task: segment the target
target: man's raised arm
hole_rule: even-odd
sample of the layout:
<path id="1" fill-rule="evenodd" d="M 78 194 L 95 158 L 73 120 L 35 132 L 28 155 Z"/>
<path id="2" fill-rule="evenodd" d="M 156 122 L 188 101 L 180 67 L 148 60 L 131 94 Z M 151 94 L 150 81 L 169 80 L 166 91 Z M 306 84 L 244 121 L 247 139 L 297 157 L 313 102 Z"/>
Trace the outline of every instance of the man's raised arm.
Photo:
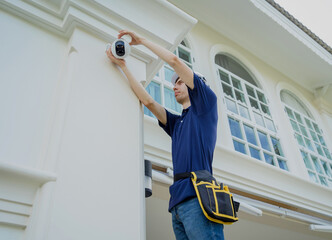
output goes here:
<path id="1" fill-rule="evenodd" d="M 111 52 L 111 49 L 110 49 L 106 51 L 107 55 L 112 62 L 120 67 L 127 78 L 133 91 L 140 101 L 154 114 L 162 124 L 166 125 L 167 121 L 167 119 L 166 110 L 158 103 L 152 98 L 144 88 L 139 81 L 136 80 L 136 79 L 131 72 L 127 67 L 125 60 L 121 59 L 118 59 L 113 56 Z"/>
<path id="2" fill-rule="evenodd" d="M 179 76 L 184 83 L 191 89 L 195 88 L 194 87 L 193 76 L 193 71 L 174 54 L 168 50 L 148 40 L 137 35 L 136 33 L 125 30 L 121 30 L 123 31 L 120 31 L 118 36 L 119 38 L 123 36 L 124 35 L 130 35 L 132 39 L 130 45 L 137 45 L 142 44 L 153 52 L 159 57 L 170 65 L 175 71 Z"/>

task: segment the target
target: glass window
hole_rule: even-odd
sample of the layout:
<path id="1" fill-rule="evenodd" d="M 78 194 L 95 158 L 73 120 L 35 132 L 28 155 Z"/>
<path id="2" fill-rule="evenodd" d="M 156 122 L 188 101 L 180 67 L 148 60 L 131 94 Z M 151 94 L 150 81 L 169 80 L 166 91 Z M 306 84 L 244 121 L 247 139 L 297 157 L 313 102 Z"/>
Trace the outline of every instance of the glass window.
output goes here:
<path id="1" fill-rule="evenodd" d="M 260 154 L 260 150 L 257 149 L 252 147 L 249 147 L 251 157 L 255 158 L 259 160 L 261 160 Z"/>
<path id="2" fill-rule="evenodd" d="M 244 66 L 231 57 L 222 54 L 216 56 L 215 61 L 221 86 L 223 93 L 223 99 L 227 109 L 230 129 L 235 150 L 242 153 L 247 154 L 253 158 L 260 160 L 288 171 L 287 162 L 281 147 L 280 140 L 276 137 L 277 133 L 275 125 L 273 121 L 268 99 L 263 92 L 258 86 L 252 74 L 247 71 Z M 275 138 L 271 139 L 272 135 Z"/>
<path id="3" fill-rule="evenodd" d="M 273 156 L 269 154 L 265 153 L 264 152 L 264 156 L 265 160 L 268 164 L 275 165 L 273 160 Z"/>
<path id="4" fill-rule="evenodd" d="M 231 118 L 228 118 L 232 136 L 234 136 L 238 138 L 243 139 L 242 133 L 241 130 L 239 121 L 235 120 Z"/>
<path id="5" fill-rule="evenodd" d="M 268 140 L 267 135 L 259 131 L 258 130 L 258 134 L 262 148 L 267 149 L 265 150 L 271 151 L 271 150 Z"/>
<path id="6" fill-rule="evenodd" d="M 288 167 L 287 166 L 286 161 L 283 160 L 278 158 L 278 163 L 280 168 L 288 171 Z"/>
<path id="7" fill-rule="evenodd" d="M 310 113 L 298 99 L 295 99 L 294 95 L 288 93 L 287 97 L 281 100 L 285 103 L 285 110 L 289 118 L 292 127 L 294 131 L 294 135 L 296 139 L 301 150 L 302 158 L 307 168 L 310 179 L 316 182 L 326 186 L 330 185 L 332 188 L 332 177 L 330 174 L 328 166 L 332 163 L 331 156 L 318 125 L 312 118 Z M 295 107 L 296 109 L 291 108 Z"/>
<path id="8" fill-rule="evenodd" d="M 165 80 L 171 83 L 171 80 L 174 73 L 174 71 L 170 68 L 166 66 L 164 66 L 164 74 Z"/>
<path id="9" fill-rule="evenodd" d="M 281 148 L 279 140 L 273 137 L 271 137 L 271 140 L 273 148 L 276 154 L 280 156 L 284 156 L 283 151 L 282 153 L 282 148 Z"/>
<path id="10" fill-rule="evenodd" d="M 147 91 L 154 99 L 156 101 L 160 104 L 161 104 L 161 97 L 160 84 L 157 83 L 152 81 L 148 86 L 146 89 Z M 149 109 L 144 106 L 144 114 L 155 118 L 155 117 Z"/>
<path id="11" fill-rule="evenodd" d="M 245 69 L 245 67 L 241 64 L 234 58 L 223 54 L 217 54 L 215 57 L 215 63 L 222 68 L 227 70 L 232 73 L 241 78 L 244 79 L 255 86 L 256 86 L 256 82 L 249 71 Z"/>
<path id="12" fill-rule="evenodd" d="M 180 47 L 178 48 L 179 56 L 180 58 L 185 61 L 189 63 L 191 63 L 191 57 L 190 52 L 187 51 Z"/>
<path id="13" fill-rule="evenodd" d="M 254 130 L 255 129 L 249 126 L 245 125 L 244 126 L 244 130 L 246 134 L 246 137 L 248 142 L 257 146 L 258 145 L 257 142 Z"/>
<path id="14" fill-rule="evenodd" d="M 244 106 L 240 104 L 238 105 L 239 109 L 240 115 L 245 118 L 250 120 L 250 115 L 247 107 Z"/>
<path id="15" fill-rule="evenodd" d="M 181 108 L 182 108 L 180 104 L 179 103 L 178 104 L 174 95 L 174 91 L 168 88 L 164 88 L 165 98 L 165 107 L 173 110 L 177 112 L 181 112 L 182 111 Z"/>
<path id="16" fill-rule="evenodd" d="M 238 113 L 235 101 L 233 101 L 227 98 L 225 98 L 227 109 L 231 111 L 232 112 L 237 114 Z"/>
<path id="17" fill-rule="evenodd" d="M 241 143 L 241 142 L 234 140 L 233 141 L 234 147 L 236 151 L 246 154 L 245 144 Z"/>

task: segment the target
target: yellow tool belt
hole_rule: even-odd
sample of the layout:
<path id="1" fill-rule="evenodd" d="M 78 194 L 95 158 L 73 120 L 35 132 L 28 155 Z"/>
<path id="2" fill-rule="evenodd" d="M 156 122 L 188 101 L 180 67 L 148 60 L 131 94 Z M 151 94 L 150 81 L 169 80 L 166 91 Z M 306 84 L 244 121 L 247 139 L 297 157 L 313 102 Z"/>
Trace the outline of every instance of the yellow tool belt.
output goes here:
<path id="1" fill-rule="evenodd" d="M 214 177 L 206 170 L 194 171 L 196 172 L 178 174 L 174 176 L 174 180 L 176 181 L 182 178 L 191 177 L 192 182 L 200 205 L 203 212 L 206 217 L 211 221 L 223 224 L 231 224 L 238 221 L 237 213 L 239 208 L 240 203 L 233 201 L 233 197 L 229 190 L 227 186 L 222 183 L 218 184 Z"/>

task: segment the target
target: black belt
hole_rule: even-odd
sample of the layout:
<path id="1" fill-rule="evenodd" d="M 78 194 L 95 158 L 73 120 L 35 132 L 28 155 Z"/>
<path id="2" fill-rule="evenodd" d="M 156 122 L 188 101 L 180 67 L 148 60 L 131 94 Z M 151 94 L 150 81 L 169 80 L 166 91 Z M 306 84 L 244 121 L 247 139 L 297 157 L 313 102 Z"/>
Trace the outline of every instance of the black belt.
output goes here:
<path id="1" fill-rule="evenodd" d="M 191 172 L 186 172 L 184 173 L 175 174 L 174 177 L 174 182 L 178 181 L 178 180 L 187 178 L 191 177 Z"/>

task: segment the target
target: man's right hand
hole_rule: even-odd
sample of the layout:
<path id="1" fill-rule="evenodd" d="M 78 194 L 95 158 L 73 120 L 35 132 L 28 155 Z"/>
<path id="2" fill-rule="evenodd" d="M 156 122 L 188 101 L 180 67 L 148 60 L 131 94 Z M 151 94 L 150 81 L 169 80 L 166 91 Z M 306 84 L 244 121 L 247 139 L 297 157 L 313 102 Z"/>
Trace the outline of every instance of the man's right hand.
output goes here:
<path id="1" fill-rule="evenodd" d="M 133 45 L 137 45 L 142 44 L 143 38 L 141 37 L 137 34 L 133 32 L 126 30 L 121 30 L 120 32 L 119 30 L 118 38 L 120 38 L 125 35 L 130 35 L 132 39 L 130 43 L 128 44 Z"/>
<path id="2" fill-rule="evenodd" d="M 123 59 L 119 59 L 115 57 L 114 56 L 111 51 L 111 48 L 109 48 L 106 52 L 106 53 L 108 57 L 112 62 L 113 63 L 117 65 L 122 69 L 125 67 L 126 67 L 126 61 Z"/>

